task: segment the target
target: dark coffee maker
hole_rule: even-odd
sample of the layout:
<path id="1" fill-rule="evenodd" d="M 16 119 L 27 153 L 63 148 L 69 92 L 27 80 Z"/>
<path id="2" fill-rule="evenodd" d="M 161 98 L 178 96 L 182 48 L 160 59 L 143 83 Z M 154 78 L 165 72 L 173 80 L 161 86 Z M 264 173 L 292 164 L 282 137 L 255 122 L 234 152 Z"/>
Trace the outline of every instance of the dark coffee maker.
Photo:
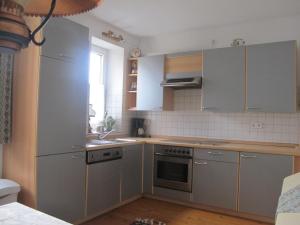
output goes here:
<path id="1" fill-rule="evenodd" d="M 139 118 L 132 118 L 131 121 L 131 136 L 134 137 L 144 137 L 146 136 L 145 132 L 145 128 L 144 123 L 145 123 L 145 119 Z"/>

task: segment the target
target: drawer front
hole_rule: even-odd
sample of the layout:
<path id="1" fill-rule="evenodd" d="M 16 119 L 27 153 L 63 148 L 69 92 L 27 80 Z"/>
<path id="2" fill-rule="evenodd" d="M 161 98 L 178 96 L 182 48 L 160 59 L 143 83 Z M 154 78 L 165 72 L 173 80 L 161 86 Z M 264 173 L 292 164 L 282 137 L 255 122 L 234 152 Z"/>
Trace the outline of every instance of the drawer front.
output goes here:
<path id="1" fill-rule="evenodd" d="M 216 161 L 229 162 L 233 163 L 237 163 L 238 162 L 239 154 L 238 152 L 228 151 L 221 150 L 203 149 L 195 149 L 194 154 L 194 158 L 197 159 L 209 160 Z"/>

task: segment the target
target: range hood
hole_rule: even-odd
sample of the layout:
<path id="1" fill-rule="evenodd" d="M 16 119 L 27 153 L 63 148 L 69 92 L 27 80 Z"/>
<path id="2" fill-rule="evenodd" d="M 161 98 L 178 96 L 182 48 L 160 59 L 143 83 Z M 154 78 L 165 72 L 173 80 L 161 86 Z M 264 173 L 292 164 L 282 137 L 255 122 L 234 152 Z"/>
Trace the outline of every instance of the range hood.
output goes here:
<path id="1" fill-rule="evenodd" d="M 160 85 L 163 87 L 170 87 L 176 89 L 180 89 L 197 88 L 201 88 L 202 86 L 202 74 L 200 73 L 178 73 L 174 74 L 168 74 L 167 73 L 166 78 Z"/>

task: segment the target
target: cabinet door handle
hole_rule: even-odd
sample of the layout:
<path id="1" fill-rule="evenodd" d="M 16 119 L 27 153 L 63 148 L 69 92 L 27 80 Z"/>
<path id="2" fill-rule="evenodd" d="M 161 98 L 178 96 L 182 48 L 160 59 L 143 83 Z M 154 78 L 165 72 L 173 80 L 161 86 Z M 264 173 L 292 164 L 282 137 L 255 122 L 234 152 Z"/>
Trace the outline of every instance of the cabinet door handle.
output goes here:
<path id="1" fill-rule="evenodd" d="M 257 107 L 247 107 L 247 110 L 259 110 L 261 108 Z"/>
<path id="2" fill-rule="evenodd" d="M 78 149 L 83 149 L 86 147 L 83 145 L 73 145 L 72 148 L 73 150 Z"/>
<path id="3" fill-rule="evenodd" d="M 202 110 L 205 110 L 203 111 L 208 110 L 217 110 L 217 108 L 215 107 L 202 107 Z"/>
<path id="4" fill-rule="evenodd" d="M 241 155 L 241 158 L 245 158 L 248 159 L 253 158 L 257 158 L 257 156 L 255 155 Z"/>
<path id="5" fill-rule="evenodd" d="M 70 157 L 73 159 L 83 159 L 86 157 L 82 154 L 74 154 Z"/>
<path id="6" fill-rule="evenodd" d="M 220 156 L 225 154 L 221 152 L 220 152 L 208 152 L 208 154 L 215 156 Z"/>
<path id="7" fill-rule="evenodd" d="M 71 60 L 74 58 L 71 56 L 66 55 L 62 53 L 60 53 L 59 56 L 60 57 Z"/>
<path id="8" fill-rule="evenodd" d="M 197 165 L 208 165 L 208 163 L 206 162 L 193 162 Z"/>

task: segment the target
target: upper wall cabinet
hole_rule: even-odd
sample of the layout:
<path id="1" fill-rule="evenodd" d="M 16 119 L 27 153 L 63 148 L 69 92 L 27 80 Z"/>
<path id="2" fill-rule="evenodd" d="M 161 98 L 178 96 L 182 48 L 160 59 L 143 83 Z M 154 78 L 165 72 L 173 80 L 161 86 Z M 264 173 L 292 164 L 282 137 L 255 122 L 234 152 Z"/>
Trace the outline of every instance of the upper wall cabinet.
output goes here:
<path id="1" fill-rule="evenodd" d="M 289 41 L 287 42 L 283 42 L 255 45 L 247 47 L 247 107 L 248 111 L 263 112 L 295 112 L 297 107 L 296 106 L 296 41 Z"/>
<path id="2" fill-rule="evenodd" d="M 203 87 L 202 108 L 207 111 L 226 112 L 242 112 L 245 108 L 245 47 L 239 47 L 235 48 L 227 48 L 204 50 L 203 77 Z"/>
<path id="3" fill-rule="evenodd" d="M 67 61 L 75 61 L 77 62 L 86 61 L 88 60 L 82 57 L 87 55 L 86 54 L 85 50 L 89 49 L 89 43 L 85 40 L 89 40 L 89 33 L 86 27 L 80 25 L 67 19 L 56 18 L 52 18 L 48 23 L 45 28 L 43 33 L 46 39 L 46 41 L 42 49 L 41 54 L 48 57 L 62 60 Z M 82 45 L 85 44 L 85 46 Z"/>
<path id="4" fill-rule="evenodd" d="M 158 55 L 156 56 L 152 56 L 142 57 L 138 59 L 138 67 L 137 90 L 137 110 L 151 110 L 155 111 L 155 110 L 159 111 L 164 109 L 168 102 L 167 102 L 166 98 L 167 94 L 164 89 L 160 84 L 164 78 L 164 67 L 165 55 Z M 164 104 L 165 101 L 165 106 Z"/>
<path id="5" fill-rule="evenodd" d="M 80 151 L 84 150 L 86 139 L 86 132 L 88 89 L 88 69 L 89 47 L 89 32 L 88 28 L 64 19 L 53 19 L 47 28 L 46 33 L 47 42 L 42 47 L 42 53 L 40 65 L 38 117 L 38 149 L 37 153 L 39 156 Z M 70 62 L 56 57 L 58 52 L 67 52 L 71 54 L 79 53 L 74 58 L 81 58 L 80 63 Z M 74 38 L 65 35 L 72 26 L 72 32 L 74 36 L 82 37 L 80 42 L 73 42 Z M 77 43 L 77 46 L 69 44 L 67 42 Z M 64 31 L 62 34 L 58 32 L 59 30 Z"/>
<path id="6" fill-rule="evenodd" d="M 177 74 L 188 73 L 186 74 L 195 73 L 202 73 L 202 64 L 203 58 L 202 51 L 200 52 L 192 52 L 177 54 L 171 54 L 166 56 L 165 65 L 165 73 L 168 74 Z"/>

